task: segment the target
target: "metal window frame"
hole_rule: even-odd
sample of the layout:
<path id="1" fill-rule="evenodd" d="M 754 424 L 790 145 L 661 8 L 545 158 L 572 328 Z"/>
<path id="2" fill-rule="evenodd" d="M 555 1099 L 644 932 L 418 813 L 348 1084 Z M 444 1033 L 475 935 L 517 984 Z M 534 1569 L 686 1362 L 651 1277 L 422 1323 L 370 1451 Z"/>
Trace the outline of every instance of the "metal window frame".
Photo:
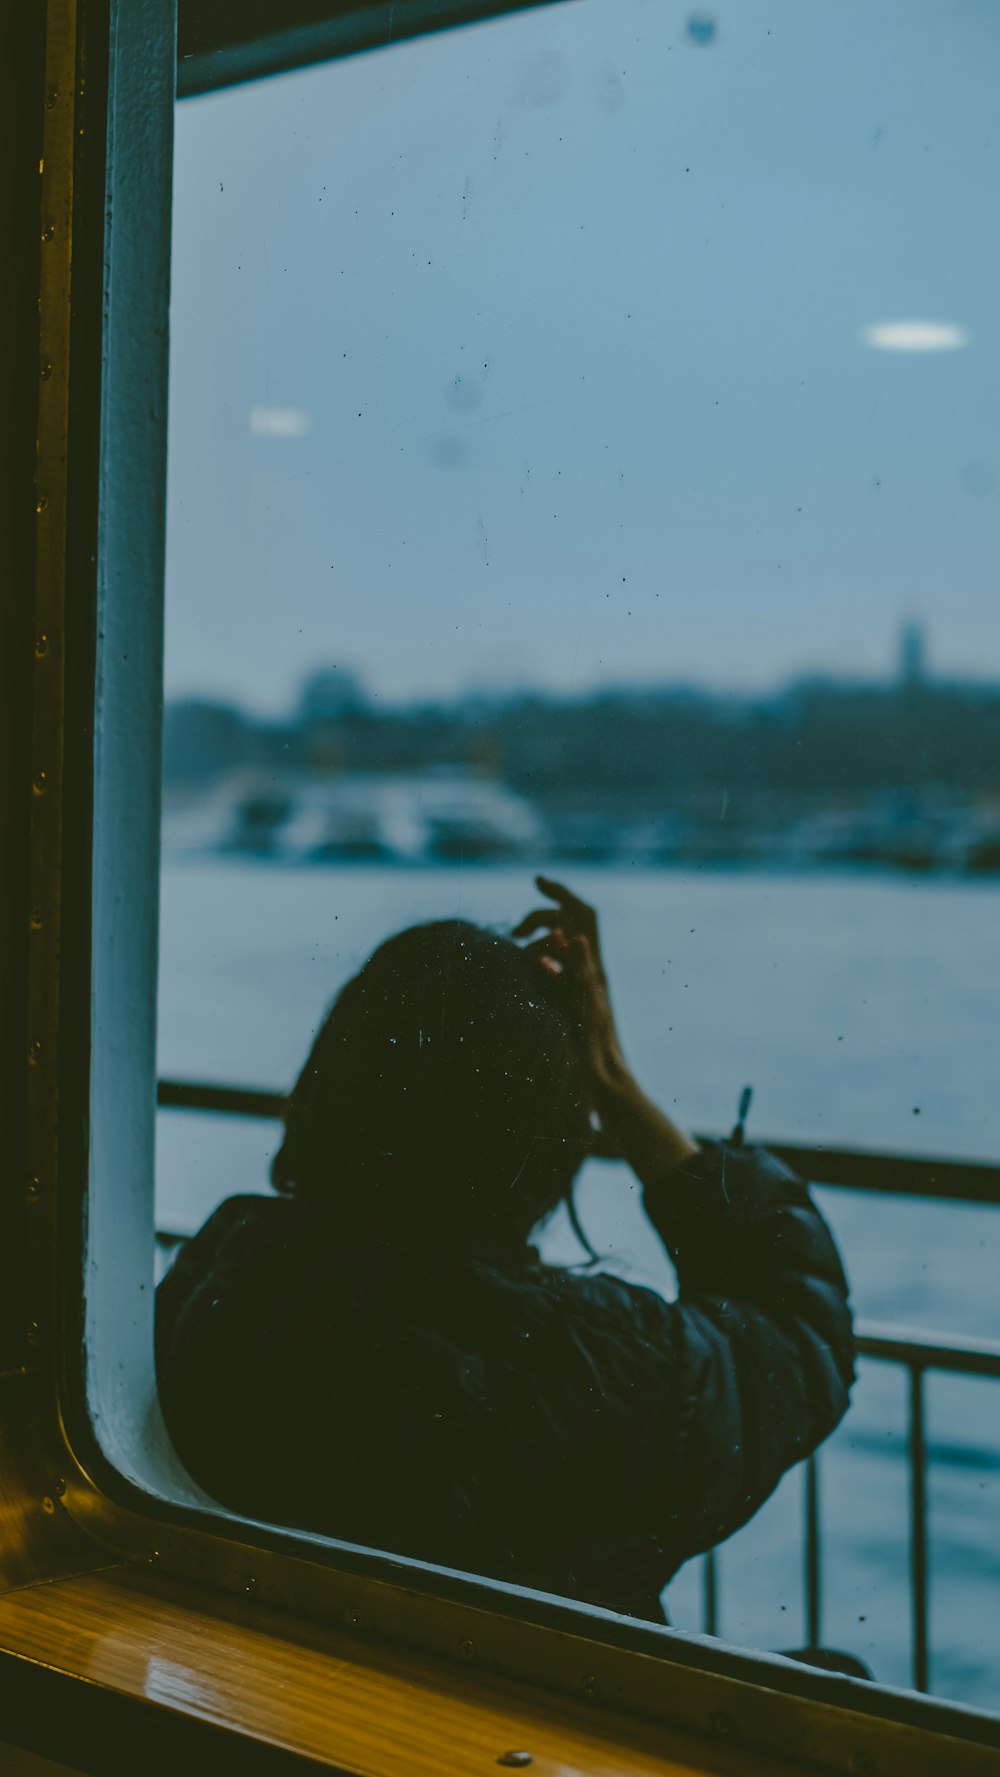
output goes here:
<path id="1" fill-rule="evenodd" d="M 428 32 L 454 28 L 539 5 L 564 4 L 566 0 L 338 0 L 283 0 L 280 9 L 267 0 L 179 0 L 177 79 L 178 97 L 187 97 L 321 61 L 397 43 Z"/>
<path id="2" fill-rule="evenodd" d="M 347 1627 L 359 1637 L 402 1641 L 435 1656 L 698 1733 L 838 1772 L 972 1773 L 996 1767 L 1000 1720 L 980 1712 L 870 1685 L 489 1581 L 225 1515 L 185 1481 L 156 1413 L 152 1342 L 154 1068 L 166 381 L 174 35 L 168 0 L 48 0 L 42 197 L 37 516 L 28 959 L 26 1292 L 28 1301 L 15 1411 L 26 1517 L 48 1550 L 33 1571 L 100 1564 L 107 1553 Z M 24 1180 L 5 1178 L 3 1190 L 25 1190 Z"/>

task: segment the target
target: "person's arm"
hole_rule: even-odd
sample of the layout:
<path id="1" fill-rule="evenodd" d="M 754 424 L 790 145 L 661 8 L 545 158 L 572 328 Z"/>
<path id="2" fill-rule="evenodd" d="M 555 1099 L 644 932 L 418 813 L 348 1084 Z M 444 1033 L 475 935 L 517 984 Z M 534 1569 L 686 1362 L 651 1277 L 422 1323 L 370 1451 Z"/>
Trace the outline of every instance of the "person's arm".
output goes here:
<path id="1" fill-rule="evenodd" d="M 544 926 L 546 935 L 527 946 L 544 970 L 559 981 L 566 1013 L 576 1030 L 597 1113 L 611 1150 L 630 1165 L 643 1185 L 657 1181 L 698 1152 L 697 1145 L 643 1092 L 625 1061 L 614 1018 L 599 939 L 596 911 L 561 884 L 539 875 L 536 885 L 556 901 L 555 907 L 535 909 L 514 928 L 514 938 L 527 937 Z"/>
<path id="2" fill-rule="evenodd" d="M 603 1129 L 643 1185 L 645 1211 L 676 1266 L 681 1294 L 669 1317 L 670 1400 L 656 1434 L 650 1483 L 650 1511 L 679 1560 L 714 1544 L 751 1518 L 789 1467 L 812 1451 L 843 1417 L 854 1375 L 852 1326 L 846 1279 L 831 1234 L 803 1184 L 769 1154 L 749 1146 L 693 1142 L 641 1091 L 625 1062 L 613 1019 L 594 911 L 552 880 L 537 879 L 558 906 L 528 915 L 519 934 L 547 926 L 549 935 L 533 944 L 541 964 L 565 979 L 568 1006 L 577 1024 Z"/>
<path id="3" fill-rule="evenodd" d="M 854 1345 L 847 1282 L 832 1235 L 803 1184 L 771 1155 L 755 1147 L 705 1143 L 699 1155 L 644 1191 L 645 1210 L 675 1263 L 680 1289 L 675 1311 L 675 1349 L 681 1412 L 665 1419 L 659 1459 L 666 1471 L 683 1477 L 684 1556 L 706 1549 L 744 1524 L 771 1493 L 786 1470 L 811 1453 L 844 1417 L 854 1376 Z"/>

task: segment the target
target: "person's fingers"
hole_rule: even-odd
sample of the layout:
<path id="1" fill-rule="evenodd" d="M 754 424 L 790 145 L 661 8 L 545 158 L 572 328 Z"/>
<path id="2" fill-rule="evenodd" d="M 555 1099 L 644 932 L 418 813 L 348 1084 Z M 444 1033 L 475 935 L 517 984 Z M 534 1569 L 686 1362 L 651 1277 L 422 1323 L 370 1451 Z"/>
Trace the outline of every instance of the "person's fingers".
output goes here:
<path id="1" fill-rule="evenodd" d="M 565 885 L 553 879 L 540 875 L 535 878 L 536 884 L 543 892 L 558 902 L 561 909 L 570 915 L 586 929 L 596 930 L 597 915 L 595 909 L 577 895 Z"/>
<path id="2" fill-rule="evenodd" d="M 553 879 L 538 874 L 534 880 L 543 893 L 567 907 L 574 907 L 581 910 L 586 909 L 588 904 L 583 901 L 571 890 L 565 885 Z"/>
<path id="3" fill-rule="evenodd" d="M 539 908 L 531 911 L 513 928 L 512 935 L 514 939 L 528 936 L 533 932 L 544 927 L 551 929 L 563 925 L 566 915 L 558 908 Z"/>
<path id="4" fill-rule="evenodd" d="M 572 963 L 579 971 L 581 975 L 589 979 L 596 979 L 598 974 L 593 946 L 585 933 L 575 934 L 568 946 Z"/>
<path id="5" fill-rule="evenodd" d="M 571 965 L 592 990 L 608 995 L 608 983 L 598 936 L 595 929 L 594 934 L 580 933 L 572 941 L 580 947 Z"/>
<path id="6" fill-rule="evenodd" d="M 536 939 L 522 947 L 522 954 L 539 957 L 546 955 L 551 956 L 555 953 L 561 953 L 567 951 L 568 945 L 565 936 L 559 931 L 555 931 L 541 938 Z"/>

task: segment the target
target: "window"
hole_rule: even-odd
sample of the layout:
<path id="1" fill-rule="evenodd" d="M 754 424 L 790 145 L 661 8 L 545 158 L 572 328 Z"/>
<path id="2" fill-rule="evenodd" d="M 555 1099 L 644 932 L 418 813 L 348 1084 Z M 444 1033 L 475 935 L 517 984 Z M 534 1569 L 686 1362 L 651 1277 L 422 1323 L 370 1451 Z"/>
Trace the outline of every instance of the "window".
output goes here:
<path id="1" fill-rule="evenodd" d="M 601 908 L 628 1045 L 641 1076 L 699 1130 L 723 1131 L 749 1078 L 761 1132 L 792 1142 L 990 1157 L 988 925 L 992 918 L 991 597 L 996 445 L 984 392 L 996 376 L 982 225 L 993 184 L 991 26 L 976 9 L 906 21 L 911 78 L 899 79 L 900 9 L 887 3 L 849 27 L 835 8 L 759 5 L 715 13 L 582 0 L 188 99 L 178 113 L 173 218 L 159 1074 L 182 1082 L 287 1091 L 330 996 L 383 935 L 441 912 L 508 924 L 523 910 L 533 868 L 550 860 Z M 149 1245 L 148 1193 L 137 1183 L 125 1206 L 110 1180 L 144 1178 L 149 1114 L 115 1115 L 122 1072 L 152 1067 L 153 1025 L 133 985 L 152 969 L 154 765 L 148 745 L 160 665 L 125 595 L 162 467 L 157 425 L 129 461 L 121 451 L 125 385 L 150 370 L 111 315 L 104 628 L 98 779 L 92 1371 L 100 1436 L 133 1479 L 191 1500 L 163 1445 L 136 1435 L 135 1400 L 149 1401 L 149 1348 L 128 1333 L 147 1316 L 151 1271 L 115 1280 L 109 1319 L 101 1273 L 116 1247 Z M 906 1683 L 904 1468 L 881 1455 L 903 1439 L 892 1372 L 869 1368 L 831 1459 L 821 1508 L 840 1557 L 827 1579 L 825 1638 L 853 1648 L 888 1682 Z M 981 1336 L 987 1325 L 995 1210 L 826 1194 L 866 1314 Z M 985 1531 L 997 1457 L 975 1378 L 930 1386 L 940 1553 L 935 1571 L 936 1685 L 946 1697 L 985 1702 L 982 1641 Z M 188 1104 L 160 1115 L 156 1223 L 183 1237 L 230 1191 L 265 1191 L 274 1125 L 206 1118 Z M 798 1551 L 788 1549 L 786 1492 L 722 1556 L 724 1636 L 768 1650 L 801 1642 Z M 627 1181 L 593 1162 L 578 1193 L 581 1224 L 606 1266 L 669 1289 Z M 122 185 L 120 302 L 150 276 L 127 205 L 158 201 L 152 164 L 146 191 Z M 679 1627 L 697 1627 L 702 1576 L 683 1571 L 667 1603 Z M 853 1526 L 840 1504 L 884 1483 L 881 1521 Z M 553 1261 L 584 1258 L 567 1218 L 544 1233 Z M 110 527 L 137 494 L 136 522 Z"/>

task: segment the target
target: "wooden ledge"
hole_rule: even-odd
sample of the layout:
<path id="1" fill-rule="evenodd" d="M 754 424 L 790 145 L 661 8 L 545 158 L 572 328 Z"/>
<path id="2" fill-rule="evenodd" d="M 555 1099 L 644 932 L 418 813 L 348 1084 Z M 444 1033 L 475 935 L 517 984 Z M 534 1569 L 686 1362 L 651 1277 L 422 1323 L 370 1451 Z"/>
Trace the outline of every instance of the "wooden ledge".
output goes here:
<path id="1" fill-rule="evenodd" d="M 441 1666 L 395 1650 L 359 1645 L 358 1638 L 284 1617 L 252 1603 L 243 1606 L 159 1575 L 119 1567 L 31 1586 L 0 1597 L 0 1736 L 80 1770 L 138 1769 L 144 1776 L 180 1770 L 251 1773 L 323 1768 L 375 1777 L 499 1777 L 506 1752 L 530 1752 L 529 1777 L 760 1777 L 791 1766 L 616 1716 L 583 1702 L 578 1706 L 492 1678 Z"/>

